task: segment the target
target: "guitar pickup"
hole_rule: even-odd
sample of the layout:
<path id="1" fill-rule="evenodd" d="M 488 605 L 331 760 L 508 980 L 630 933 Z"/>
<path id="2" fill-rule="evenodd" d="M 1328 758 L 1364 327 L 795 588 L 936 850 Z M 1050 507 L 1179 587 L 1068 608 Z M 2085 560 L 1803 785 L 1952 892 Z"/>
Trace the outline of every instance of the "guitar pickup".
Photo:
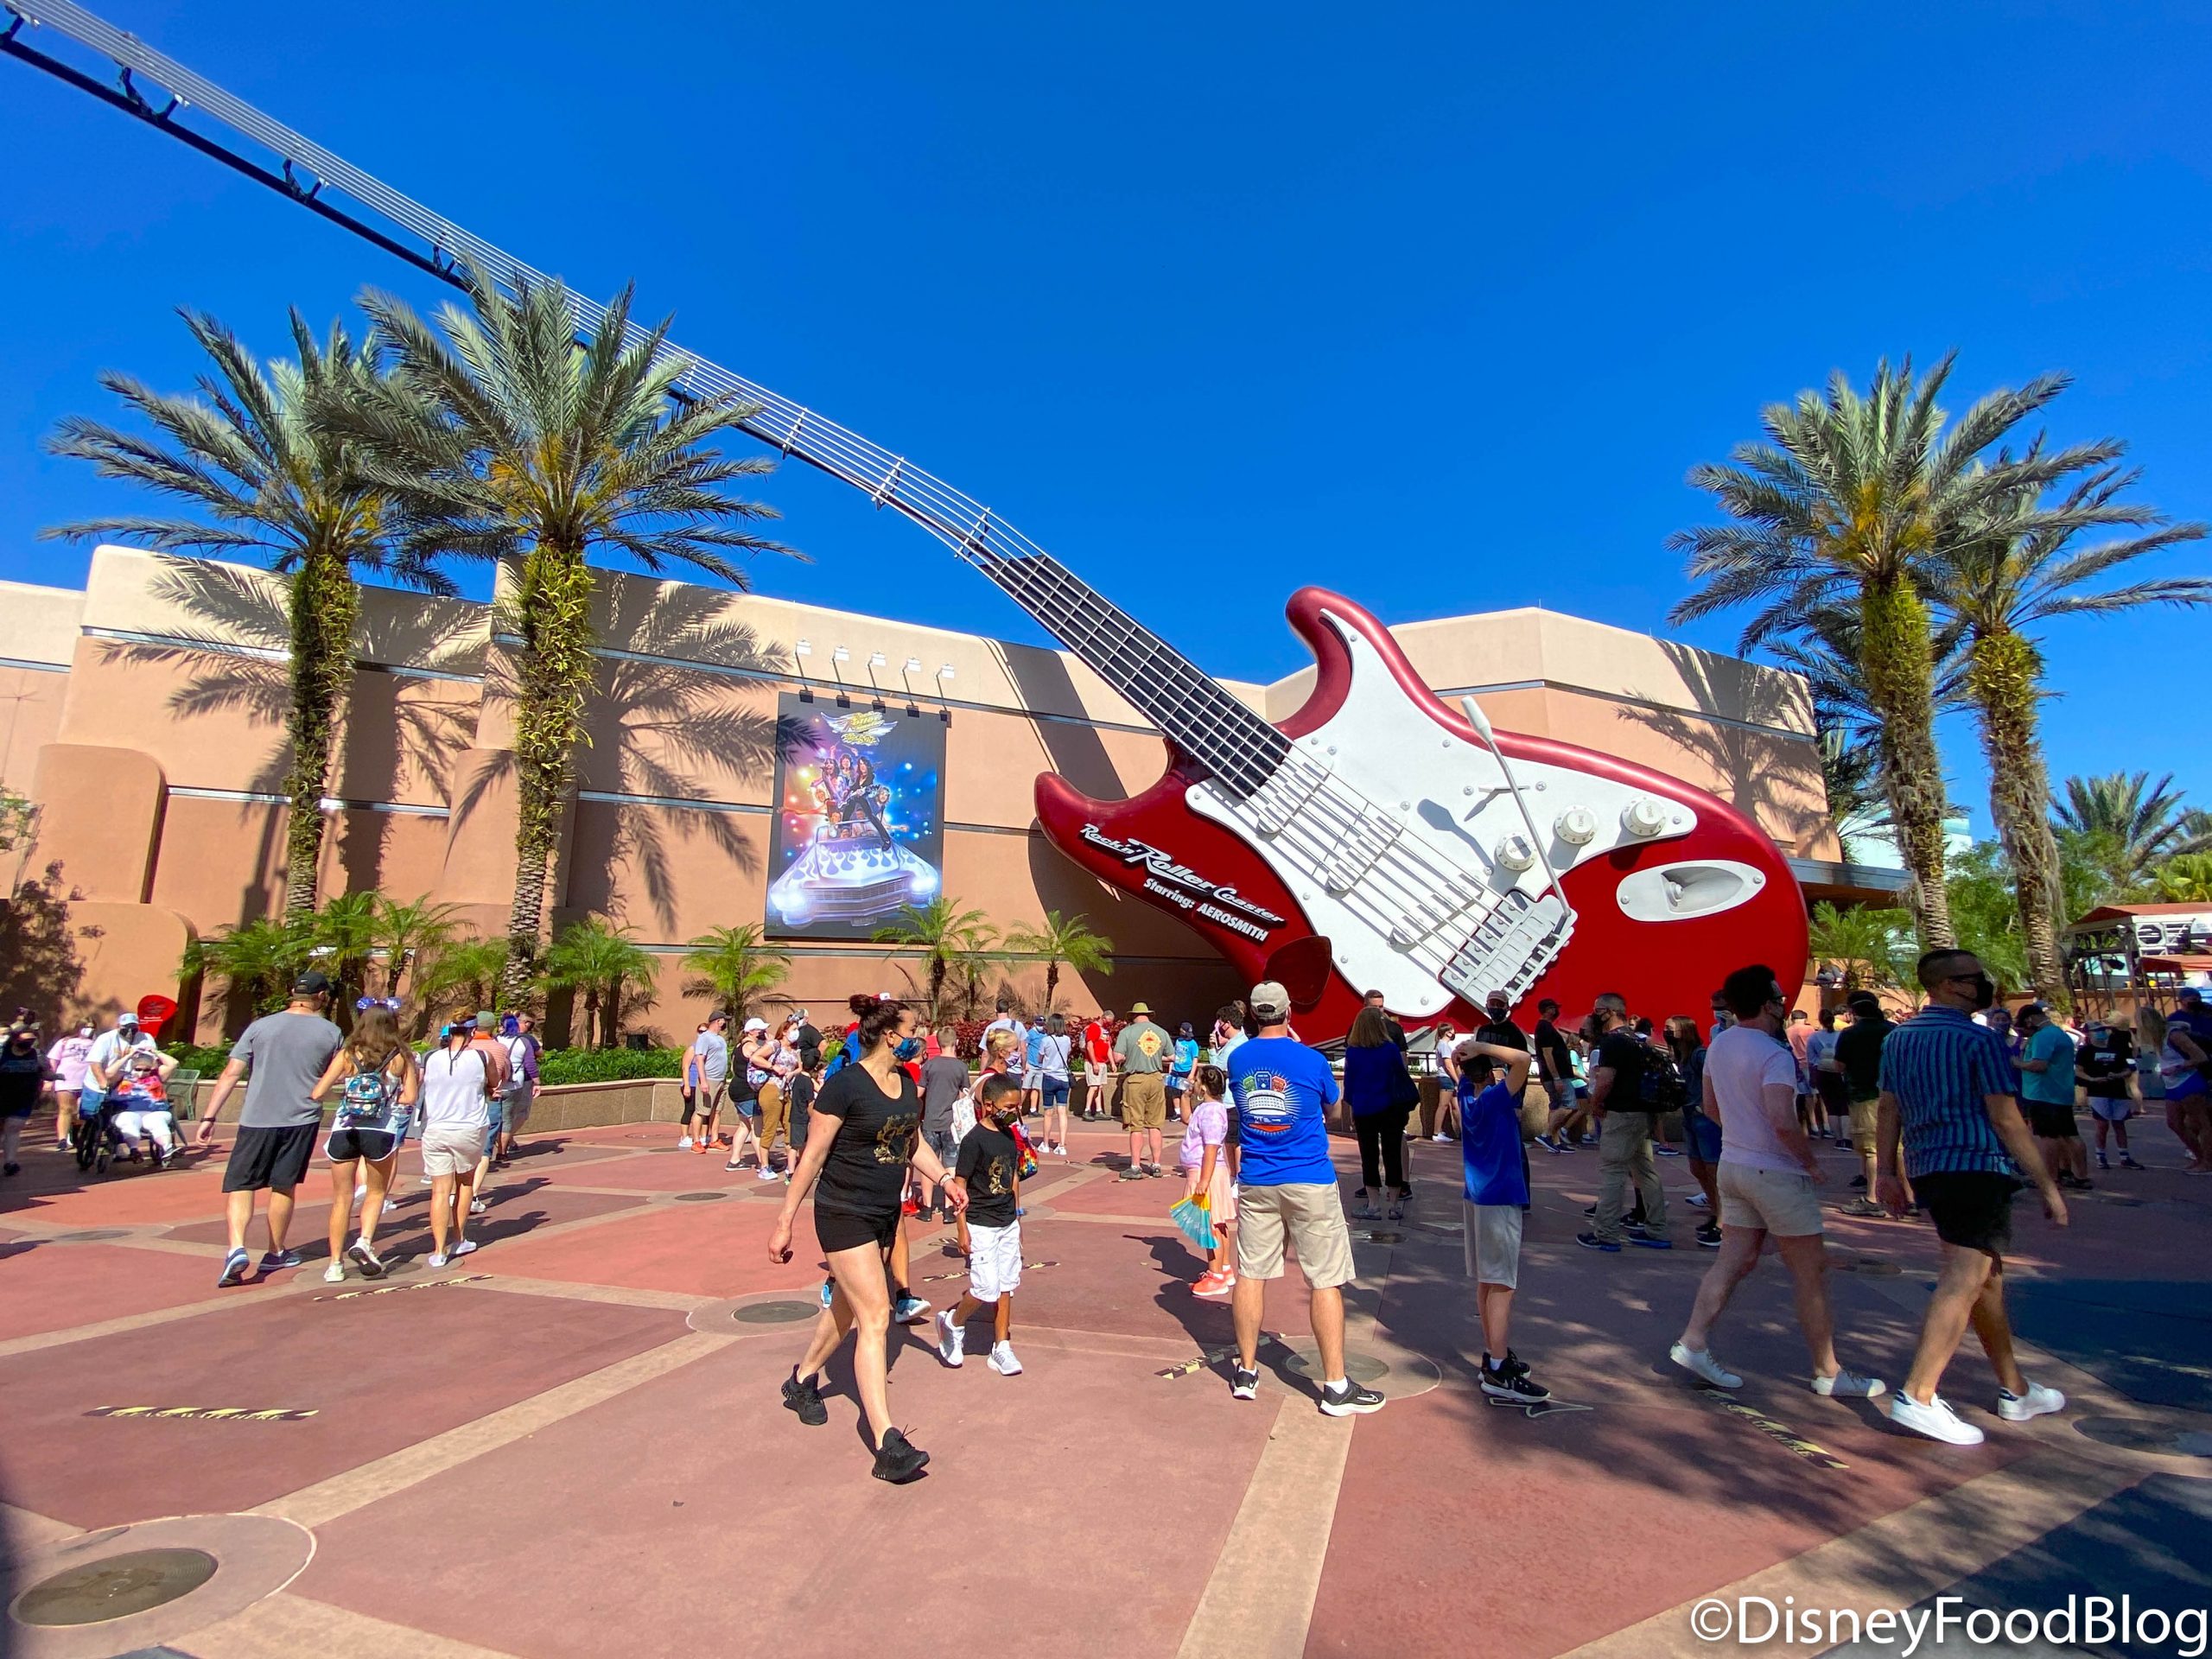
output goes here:
<path id="1" fill-rule="evenodd" d="M 1260 833 L 1271 837 L 1279 834 L 1319 790 L 1327 779 L 1326 770 L 1301 754 L 1290 753 L 1260 788 L 1246 798 L 1246 805 L 1254 816 Z"/>

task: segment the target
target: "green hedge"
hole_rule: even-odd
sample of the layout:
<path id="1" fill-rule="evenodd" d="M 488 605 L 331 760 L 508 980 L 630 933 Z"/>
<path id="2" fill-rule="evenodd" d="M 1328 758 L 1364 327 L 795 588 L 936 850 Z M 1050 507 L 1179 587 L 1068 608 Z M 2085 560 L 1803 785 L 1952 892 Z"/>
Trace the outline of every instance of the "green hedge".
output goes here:
<path id="1" fill-rule="evenodd" d="M 203 1079 L 211 1084 L 218 1077 L 228 1062 L 231 1046 L 201 1046 L 168 1040 L 159 1045 L 162 1051 L 176 1057 L 181 1068 L 197 1070 Z"/>
<path id="2" fill-rule="evenodd" d="M 541 1084 L 550 1085 L 653 1078 L 676 1078 L 681 1076 L 683 1051 L 673 1047 L 645 1050 L 614 1049 L 591 1049 L 547 1050 L 539 1057 Z"/>

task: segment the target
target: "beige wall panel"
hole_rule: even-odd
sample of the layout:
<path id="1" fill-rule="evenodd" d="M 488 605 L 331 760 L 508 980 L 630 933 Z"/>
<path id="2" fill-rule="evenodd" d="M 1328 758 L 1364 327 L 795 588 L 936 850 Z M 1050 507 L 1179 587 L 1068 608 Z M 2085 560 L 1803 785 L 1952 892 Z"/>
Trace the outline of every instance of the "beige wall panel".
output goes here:
<path id="1" fill-rule="evenodd" d="M 59 738 L 69 677 L 65 671 L 0 666 L 0 786 L 28 797 L 32 788 L 41 748 Z M 10 652 L 15 641 L 0 642 L 0 653 Z M 6 595 L 0 593 L 0 605 L 6 603 Z"/>
<path id="2" fill-rule="evenodd" d="M 778 686 L 666 664 L 615 661 L 600 664 L 597 690 L 586 707 L 585 723 L 591 742 L 580 756 L 579 785 L 586 790 L 766 804 L 772 785 Z"/>
<path id="3" fill-rule="evenodd" d="M 193 932 L 182 917 L 157 906 L 105 903 L 86 900 L 70 904 L 69 918 L 83 970 L 73 1014 L 94 1016 L 103 1026 L 124 1007 L 134 1007 L 142 996 L 156 994 L 175 997 L 180 988 L 178 969 Z"/>
<path id="4" fill-rule="evenodd" d="M 328 793 L 340 800 L 445 806 L 455 756 L 473 745 L 478 720 L 479 696 L 474 685 L 367 671 L 357 673 L 340 722 L 336 772 Z"/>
<path id="5" fill-rule="evenodd" d="M 8 620 L 3 639 L 0 639 L 0 655 L 22 662 L 66 666 L 71 662 L 82 621 L 86 596 L 83 591 L 0 581 L 0 613 Z"/>
<path id="6" fill-rule="evenodd" d="M 60 862 L 65 887 L 89 899 L 129 904 L 147 900 L 162 819 L 165 786 L 161 767 L 151 756 L 137 749 L 51 742 L 41 749 L 31 793 L 41 807 L 37 855 L 41 864 Z"/>
<path id="7" fill-rule="evenodd" d="M 427 897 L 436 902 L 447 843 L 447 824 L 442 817 L 349 809 L 329 813 L 319 878 L 319 893 L 325 898 L 345 893 L 378 892 L 397 904 Z"/>
<path id="8" fill-rule="evenodd" d="M 560 918 L 603 912 L 635 929 L 642 940 L 663 943 L 683 943 L 715 927 L 760 921 L 764 906 L 770 817 L 766 812 L 735 813 L 581 800 L 575 808 Z"/>
<path id="9" fill-rule="evenodd" d="M 170 782 L 183 786 L 251 791 L 281 790 L 286 754 L 283 721 L 287 696 L 285 671 L 281 664 L 206 651 L 86 638 L 79 641 L 62 728 L 65 741 L 127 744 L 160 756 Z"/>
<path id="10" fill-rule="evenodd" d="M 283 906 L 283 842 L 288 810 L 280 804 L 170 796 L 164 812 L 161 853 L 154 874 L 152 902 L 180 912 L 202 935 L 276 912 Z"/>
<path id="11" fill-rule="evenodd" d="M 514 890 L 517 813 L 512 754 L 469 747 L 454 756 L 450 775 L 452 793 L 444 863 L 437 895 L 445 901 L 508 906 Z"/>

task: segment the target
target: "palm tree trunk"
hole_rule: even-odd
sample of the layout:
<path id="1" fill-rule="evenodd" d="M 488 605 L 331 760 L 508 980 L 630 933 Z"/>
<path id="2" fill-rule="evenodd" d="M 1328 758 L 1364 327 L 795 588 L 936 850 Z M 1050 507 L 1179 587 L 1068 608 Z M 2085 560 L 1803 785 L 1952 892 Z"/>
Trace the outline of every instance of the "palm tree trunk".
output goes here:
<path id="1" fill-rule="evenodd" d="M 350 648 L 359 596 L 343 560 L 321 551 L 311 553 L 289 581 L 290 646 L 288 734 L 291 754 L 287 782 L 289 812 L 286 830 L 286 913 L 311 914 L 316 907 L 320 858 L 327 828 L 321 808 L 330 779 L 338 713 L 350 688 L 353 664 Z"/>
<path id="2" fill-rule="evenodd" d="M 2031 981 L 2038 999 L 2063 1010 L 2070 1005 L 2068 987 L 2056 940 L 2056 911 L 2063 896 L 2058 850 L 2048 817 L 2049 781 L 2037 734 L 2037 702 L 2043 663 L 2032 643 L 2010 631 L 1976 637 L 1971 647 L 1965 685 L 1977 709 L 1989 770 L 1991 813 L 2012 872 Z"/>
<path id="3" fill-rule="evenodd" d="M 1047 969 L 1046 995 L 1044 1012 L 1047 1019 L 1053 1011 L 1059 977 L 1060 963 L 1056 959 L 1048 959 Z"/>
<path id="4" fill-rule="evenodd" d="M 1924 950 L 1948 947 L 1955 944 L 1946 891 L 1945 810 L 1946 792 L 1933 727 L 1934 680 L 1932 649 L 1927 607 L 1908 582 L 1866 585 L 1860 594 L 1862 669 L 1869 702 L 1880 715 L 1882 773 L 1897 843 L 1914 884 L 1909 899 Z"/>
<path id="5" fill-rule="evenodd" d="M 541 545 L 527 556 L 512 621 L 521 638 L 516 674 L 515 744 L 518 785 L 517 874 L 508 932 L 508 957 L 502 976 L 502 993 L 518 1005 L 530 993 L 542 937 L 546 893 L 563 812 L 574 786 L 576 750 L 584 740 L 582 715 L 594 677 L 591 572 L 581 557 Z"/>
<path id="6" fill-rule="evenodd" d="M 620 1007 L 623 988 L 623 980 L 617 978 L 609 982 L 606 1001 L 606 1015 L 601 1032 L 601 1046 L 610 1048 L 619 1046 L 620 1025 Z"/>

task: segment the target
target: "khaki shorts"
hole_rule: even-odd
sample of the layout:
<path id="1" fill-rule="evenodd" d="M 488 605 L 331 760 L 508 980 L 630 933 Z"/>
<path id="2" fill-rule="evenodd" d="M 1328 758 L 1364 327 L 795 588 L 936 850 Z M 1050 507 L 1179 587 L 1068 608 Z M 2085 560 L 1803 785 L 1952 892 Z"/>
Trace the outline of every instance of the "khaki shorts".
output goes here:
<path id="1" fill-rule="evenodd" d="M 442 1124 L 426 1128 L 419 1143 L 424 1173 L 432 1177 L 456 1177 L 474 1173 L 485 1148 L 485 1128 Z"/>
<path id="2" fill-rule="evenodd" d="M 1160 1073 L 1131 1074 L 1125 1078 L 1122 1096 L 1121 1109 L 1124 1127 L 1129 1129 L 1158 1129 L 1166 1123 L 1166 1098 L 1165 1078 Z"/>
<path id="3" fill-rule="evenodd" d="M 1878 1100 L 1852 1101 L 1849 1105 L 1849 1133 L 1853 1151 L 1862 1155 L 1872 1155 L 1876 1153 L 1878 1116 Z"/>
<path id="4" fill-rule="evenodd" d="M 1816 1236 L 1825 1232 L 1820 1202 L 1812 1181 L 1805 1174 L 1755 1168 L 1727 1160 L 1725 1155 L 1718 1167 L 1716 1184 L 1720 1203 L 1720 1221 L 1724 1225 L 1762 1230 L 1778 1237 Z"/>
<path id="5" fill-rule="evenodd" d="M 1239 1276 L 1264 1280 L 1283 1276 L 1286 1231 L 1309 1286 L 1319 1290 L 1350 1283 L 1356 1276 L 1348 1228 L 1335 1183 L 1239 1187 L 1236 1240 Z"/>
<path id="6" fill-rule="evenodd" d="M 1517 1287 L 1517 1268 L 1523 1234 L 1524 1217 L 1519 1206 L 1510 1205 L 1477 1205 L 1463 1201 L 1465 1254 L 1467 1275 L 1480 1283 L 1514 1288 Z"/>

